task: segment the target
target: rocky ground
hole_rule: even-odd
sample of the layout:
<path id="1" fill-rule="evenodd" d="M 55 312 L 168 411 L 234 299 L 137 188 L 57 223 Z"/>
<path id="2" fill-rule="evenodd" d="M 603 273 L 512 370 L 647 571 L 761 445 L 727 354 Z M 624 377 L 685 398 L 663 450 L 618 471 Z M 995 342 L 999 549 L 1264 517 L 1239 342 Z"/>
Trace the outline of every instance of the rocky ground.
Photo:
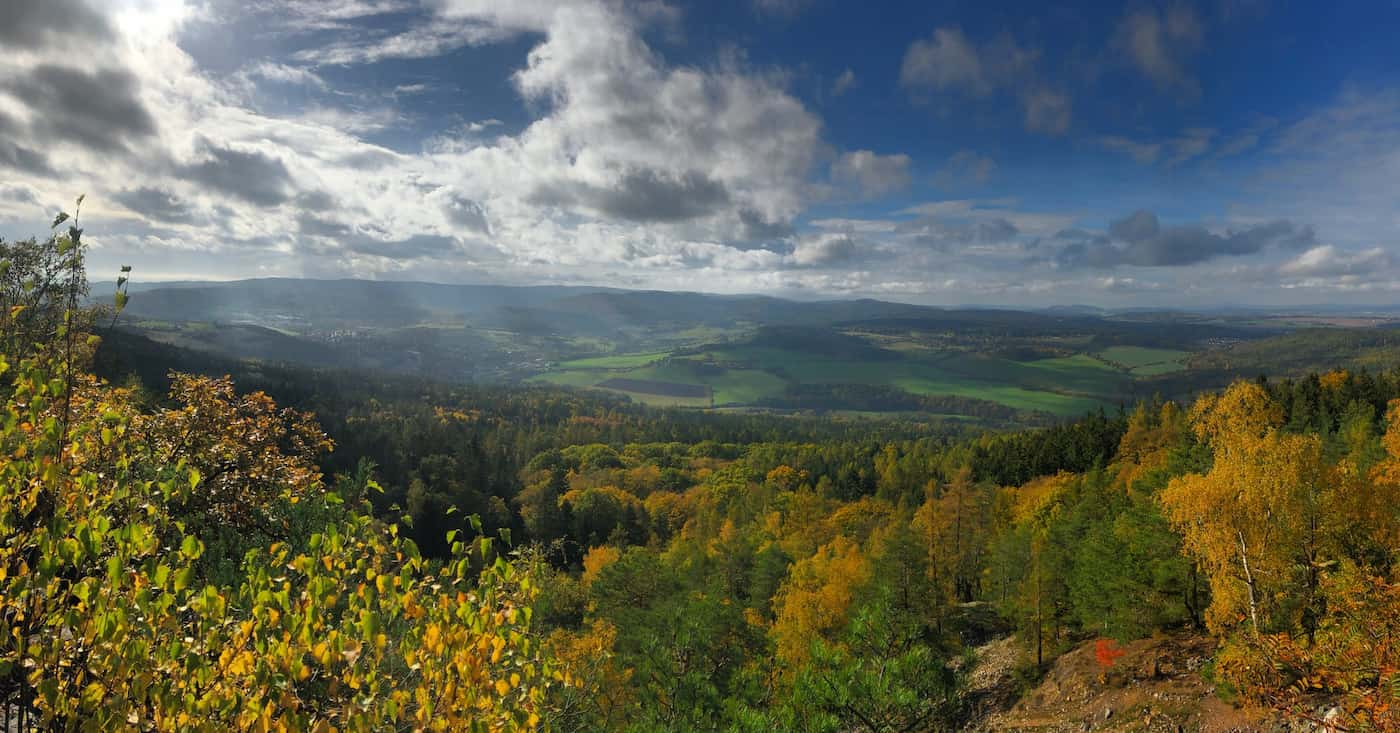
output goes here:
<path id="1" fill-rule="evenodd" d="M 1008 731 L 1200 731 L 1223 733 L 1231 731 L 1281 731 L 1290 729 L 1265 711 L 1238 707 L 1221 699 L 1201 673 L 1214 651 L 1214 641 L 1198 635 L 1176 634 L 1135 641 L 1122 647 L 1123 653 L 1108 670 L 1097 661 L 1092 640 L 1059 657 L 1035 687 L 1022 695 L 1014 673 L 1025 652 L 1011 637 L 997 639 L 978 647 L 978 662 L 972 673 L 970 697 L 972 715 L 965 728 L 981 732 Z"/>

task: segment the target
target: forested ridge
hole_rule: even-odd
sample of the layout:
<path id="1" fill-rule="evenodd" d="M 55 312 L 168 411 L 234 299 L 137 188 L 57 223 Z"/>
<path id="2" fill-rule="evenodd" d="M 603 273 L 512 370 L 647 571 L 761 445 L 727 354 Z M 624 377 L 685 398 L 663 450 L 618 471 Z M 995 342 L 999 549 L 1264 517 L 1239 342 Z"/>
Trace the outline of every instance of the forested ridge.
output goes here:
<path id="1" fill-rule="evenodd" d="M 1195 629 L 1220 641 L 1209 678 L 1229 700 L 1308 717 L 1319 699 L 1339 708 L 1347 730 L 1394 729 L 1400 598 L 1394 576 L 1400 528 L 1400 372 L 1330 372 L 1301 379 L 1244 381 L 1185 405 L 1155 400 L 1034 431 L 974 434 L 938 421 L 811 419 L 645 409 L 572 391 L 457 387 L 397 378 L 221 362 L 133 340 L 116 332 L 126 291 L 107 309 L 84 308 L 83 231 L 61 216 L 50 239 L 0 244 L 0 493 L 0 692 L 48 728 L 73 729 L 926 731 L 957 729 L 967 721 L 967 675 L 977 643 L 1009 630 L 1022 650 L 1021 677 L 1032 682 L 1058 654 L 1085 640 L 1124 642 L 1162 631 Z"/>

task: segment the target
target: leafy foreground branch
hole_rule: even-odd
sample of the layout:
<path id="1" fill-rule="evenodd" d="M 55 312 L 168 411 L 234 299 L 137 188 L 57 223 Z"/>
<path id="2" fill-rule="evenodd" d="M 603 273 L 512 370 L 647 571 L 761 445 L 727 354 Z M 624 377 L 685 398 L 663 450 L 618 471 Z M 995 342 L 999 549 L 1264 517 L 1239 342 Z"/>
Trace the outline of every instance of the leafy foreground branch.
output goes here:
<path id="1" fill-rule="evenodd" d="M 536 726 L 548 688 L 564 684 L 530 635 L 531 603 L 537 592 L 526 566 L 502 556 L 488 539 L 452 542 L 448 559 L 429 562 L 395 527 L 364 515 L 366 480 L 326 487 L 314 461 L 331 443 L 306 416 L 278 409 L 262 394 L 238 398 L 225 380 L 177 377 L 170 408 L 142 413 L 132 392 L 98 381 L 82 368 L 93 339 L 80 331 L 75 297 L 36 296 L 24 305 L 31 327 L 0 352 L 0 693 L 0 700 L 29 706 L 44 727 L 71 730 L 512 730 Z M 77 230 L 35 246 L 61 256 L 73 282 L 82 274 Z M 29 294 L 36 280 L 19 276 L 14 291 Z M 26 315 L 12 303 L 7 325 Z"/>

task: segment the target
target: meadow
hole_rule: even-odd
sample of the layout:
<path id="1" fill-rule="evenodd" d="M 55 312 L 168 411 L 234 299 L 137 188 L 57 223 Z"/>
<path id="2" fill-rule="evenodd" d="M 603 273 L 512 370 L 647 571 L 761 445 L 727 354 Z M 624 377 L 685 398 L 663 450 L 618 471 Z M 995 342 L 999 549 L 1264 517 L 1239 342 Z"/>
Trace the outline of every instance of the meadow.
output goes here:
<path id="1" fill-rule="evenodd" d="M 734 407 L 758 405 L 782 397 L 791 385 L 864 385 L 893 388 L 914 395 L 946 395 L 992 402 L 1018 410 L 1071 417 L 1102 407 L 1114 407 L 1129 389 L 1134 375 L 1090 354 L 1025 361 L 1017 361 L 964 350 L 879 352 L 867 358 L 828 355 L 804 349 L 775 347 L 750 343 L 717 345 L 669 353 L 653 351 L 579 359 L 561 363 L 532 380 L 564 386 L 591 387 L 625 394 L 639 402 L 661 406 Z M 702 386 L 710 389 L 710 398 L 691 397 L 687 387 Z"/>
<path id="2" fill-rule="evenodd" d="M 1190 354 L 1184 351 L 1169 349 L 1150 348 L 1137 346 L 1113 346 L 1100 352 L 1096 355 L 1104 361 L 1121 367 L 1134 375 L 1148 377 L 1179 371 L 1185 368 L 1185 360 Z"/>

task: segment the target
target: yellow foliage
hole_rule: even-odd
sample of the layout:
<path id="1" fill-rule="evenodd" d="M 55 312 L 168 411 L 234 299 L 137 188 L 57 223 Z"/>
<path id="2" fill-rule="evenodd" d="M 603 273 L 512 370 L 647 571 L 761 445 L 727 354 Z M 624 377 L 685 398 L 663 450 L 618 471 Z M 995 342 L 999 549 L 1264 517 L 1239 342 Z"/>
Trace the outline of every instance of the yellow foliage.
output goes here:
<path id="1" fill-rule="evenodd" d="M 1078 477 L 1074 474 L 1062 471 L 1052 476 L 1046 476 L 1034 479 L 1020 487 L 1015 493 L 1014 503 L 1011 508 L 1012 517 L 1015 523 L 1020 524 L 1032 521 L 1047 524 L 1059 501 L 1067 490 Z"/>
<path id="2" fill-rule="evenodd" d="M 546 653 L 557 665 L 568 684 L 557 687 L 551 693 L 558 699 L 549 708 L 548 719 L 549 727 L 558 730 L 577 730 L 583 727 L 583 721 L 591 720 L 607 731 L 625 724 L 627 710 L 633 701 L 631 681 L 632 670 L 617 666 L 614 651 L 617 629 L 605 619 L 594 619 L 588 627 L 576 632 L 563 629 L 554 630 L 545 642 Z"/>
<path id="3" fill-rule="evenodd" d="M 340 729 L 523 730 L 538 725 L 546 691 L 558 678 L 530 636 L 528 606 L 537 591 L 531 578 L 478 542 L 479 555 L 460 554 L 431 566 L 391 527 L 352 513 L 338 514 L 302 548 L 278 541 L 249 554 L 237 587 L 216 586 L 201 574 L 205 545 L 187 520 L 238 524 L 280 515 L 273 510 L 324 496 L 313 454 L 330 446 L 308 417 L 276 408 L 263 394 L 238 396 L 227 381 L 177 376 L 173 396 L 181 405 L 149 414 L 136 413 L 128 394 L 71 369 L 71 361 L 46 352 L 18 363 L 0 397 L 0 586 L 0 669 L 20 670 L 46 728 L 102 730 Z"/>
<path id="4" fill-rule="evenodd" d="M 876 529 L 889 523 L 895 512 L 895 507 L 887 501 L 866 495 L 857 500 L 840 506 L 830 513 L 826 523 L 834 534 L 849 538 L 859 543 L 865 543 Z"/>
<path id="5" fill-rule="evenodd" d="M 794 564 L 775 598 L 776 619 L 771 630 L 776 643 L 778 657 L 782 660 L 786 669 L 797 670 L 808 660 L 812 642 L 823 637 L 828 639 L 845 627 L 855 591 L 870 579 L 870 564 L 857 544 L 844 536 L 839 537 L 819 548 L 815 554 Z"/>
<path id="6" fill-rule="evenodd" d="M 1164 467 L 1172 450 L 1179 445 L 1186 432 L 1185 417 L 1174 402 L 1165 402 L 1155 414 L 1148 410 L 1147 404 L 1140 404 L 1130 418 L 1123 437 L 1120 441 L 1115 463 L 1117 485 L 1126 490 L 1130 489 L 1147 473 Z"/>
<path id="7" fill-rule="evenodd" d="M 621 552 L 617 547 L 607 545 L 590 548 L 583 559 L 583 572 L 580 580 L 585 587 L 590 586 L 602 569 L 615 562 L 620 558 Z"/>
<path id="8" fill-rule="evenodd" d="M 1319 558 L 1325 476 L 1320 439 L 1315 435 L 1291 435 L 1278 431 L 1283 412 L 1257 384 L 1239 381 L 1219 397 L 1201 398 L 1191 412 L 1193 429 L 1212 447 L 1215 462 L 1206 474 L 1189 474 L 1173 479 L 1160 496 L 1166 517 L 1183 537 L 1184 546 L 1204 568 L 1213 596 L 1205 618 L 1212 630 L 1223 633 L 1247 620 L 1253 630 L 1271 624 L 1289 594 L 1298 592 L 1293 568 L 1299 557 L 1315 563 Z"/>
<path id="9" fill-rule="evenodd" d="M 1341 369 L 1325 372 L 1319 378 L 1319 383 L 1322 388 L 1326 390 L 1336 390 L 1344 386 L 1351 378 L 1350 374 L 1347 370 Z"/>

